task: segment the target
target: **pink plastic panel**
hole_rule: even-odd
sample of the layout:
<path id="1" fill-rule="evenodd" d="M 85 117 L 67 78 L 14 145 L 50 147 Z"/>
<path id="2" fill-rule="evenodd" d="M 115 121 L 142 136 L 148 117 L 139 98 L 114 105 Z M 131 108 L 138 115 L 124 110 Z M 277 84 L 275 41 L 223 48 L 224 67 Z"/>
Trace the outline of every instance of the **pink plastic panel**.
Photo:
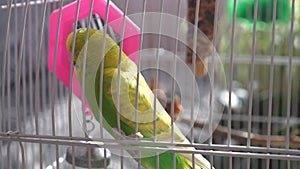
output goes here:
<path id="1" fill-rule="evenodd" d="M 62 8 L 61 24 L 59 32 L 58 41 L 58 45 L 57 56 L 55 53 L 55 49 L 58 23 L 59 15 L 59 10 L 55 10 L 50 17 L 49 47 L 48 56 L 48 67 L 50 71 L 54 72 L 54 66 L 55 58 L 56 56 L 56 75 L 61 82 L 69 88 L 70 72 L 70 59 L 71 57 L 66 47 L 66 41 L 68 36 L 73 30 L 73 25 L 76 20 L 75 16 L 77 4 L 78 3 L 74 2 L 67 5 Z M 126 17 L 125 24 L 125 28 L 123 44 L 123 52 L 127 54 L 136 64 L 137 62 L 137 52 L 139 48 L 140 30 L 133 22 Z M 113 28 L 115 32 L 121 35 L 122 31 L 123 12 L 110 1 L 108 17 L 108 24 Z M 92 14 L 98 14 L 101 19 L 105 20 L 106 10 L 106 0 L 94 0 Z M 91 0 L 81 0 L 80 3 L 79 17 L 78 20 L 88 17 Z M 76 78 L 73 78 L 73 85 L 72 89 L 74 94 L 81 99 L 81 89 L 79 84 Z"/>

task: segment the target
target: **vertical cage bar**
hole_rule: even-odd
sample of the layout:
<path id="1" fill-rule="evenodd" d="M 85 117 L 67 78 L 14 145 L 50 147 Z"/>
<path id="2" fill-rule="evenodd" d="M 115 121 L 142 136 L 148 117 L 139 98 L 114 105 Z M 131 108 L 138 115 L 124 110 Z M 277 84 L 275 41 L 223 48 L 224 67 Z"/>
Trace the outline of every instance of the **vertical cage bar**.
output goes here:
<path id="1" fill-rule="evenodd" d="M 43 13 L 39 14 L 41 13 L 40 12 L 39 5 L 34 5 L 34 17 L 33 17 L 35 21 L 39 21 L 39 16 L 42 16 L 43 17 Z M 29 30 L 33 32 L 30 33 L 34 34 L 34 31 L 35 30 L 40 30 L 39 29 L 39 22 L 34 22 L 34 28 L 33 28 L 34 30 Z M 37 65 L 37 60 L 36 58 L 39 56 L 37 56 L 39 53 L 39 49 L 40 48 L 36 47 L 35 48 L 35 60 Z M 34 41 L 35 41 L 35 45 L 38 45 L 39 41 L 39 36 L 35 36 Z M 32 110 L 34 113 L 34 105 L 33 101 L 34 103 L 33 97 L 32 100 Z M 45 1 L 43 1 L 45 0 L 41 1 L 41 6 L 44 7 Z M 35 74 L 36 73 L 40 71 L 35 69 L 36 70 Z M 32 86 L 34 85 L 32 79 Z M 41 18 L 42 21 L 44 19 L 42 18 Z M 43 9 L 42 7 L 41 9 Z M 43 10 L 41 11 L 43 12 Z M 32 90 L 33 92 L 33 89 Z"/>
<path id="2" fill-rule="evenodd" d="M 195 94 L 194 95 L 195 87 L 195 83 L 193 80 L 191 92 L 192 97 L 191 108 L 190 125 L 191 129 L 190 134 L 191 132 L 191 144 L 193 144 L 195 139 L 194 136 L 194 114 Z M 192 64 L 192 69 L 193 77 L 195 77 L 196 67 L 196 55 L 195 51 L 197 50 L 197 29 L 198 28 L 194 27 L 193 38 L 193 47 Z M 200 6 L 200 0 L 197 0 L 196 4 L 196 8 L 195 15 L 194 25 L 197 25 L 198 23 L 199 14 Z M 192 165 L 194 169 L 195 167 L 195 155 L 193 152 L 192 157 Z"/>
<path id="3" fill-rule="evenodd" d="M 18 8 L 15 8 L 14 11 L 14 22 L 15 26 L 14 31 L 15 36 L 14 41 L 14 65 L 15 69 L 14 76 L 14 80 L 15 86 L 17 85 L 16 83 L 18 83 L 18 68 L 19 70 L 18 63 L 18 35 L 19 37 L 18 28 L 19 27 L 18 20 Z M 11 124 L 12 118 L 12 113 L 9 113 L 8 124 L 9 125 L 8 130 L 12 130 L 12 126 Z M 14 104 L 17 104 L 18 98 L 19 98 L 17 90 L 17 87 L 16 87 L 15 88 L 15 93 L 16 103 Z M 18 114 L 18 111 L 16 109 L 15 113 L 17 117 Z M 15 131 L 15 128 L 14 129 Z"/>
<path id="4" fill-rule="evenodd" d="M 235 39 L 236 15 L 236 1 L 238 0 L 234 0 L 234 5 L 233 14 L 232 19 L 233 17 L 232 26 L 231 36 L 230 47 L 230 60 L 229 77 L 229 95 L 228 112 L 228 133 L 227 137 L 228 143 L 227 141 L 227 146 L 230 146 L 231 144 L 231 131 L 232 125 L 231 127 L 232 119 L 232 86 L 233 76 L 234 60 L 235 58 L 234 53 Z M 232 164 L 232 157 L 230 157 L 230 161 Z"/>
<path id="5" fill-rule="evenodd" d="M 276 18 L 277 0 L 274 0 L 273 3 L 273 9 L 272 26 L 272 46 L 271 57 L 270 61 L 271 63 L 270 68 L 269 91 L 269 96 L 268 109 L 268 113 L 267 136 L 268 134 L 267 141 L 267 148 L 270 148 L 271 140 L 270 138 L 271 136 L 272 115 L 272 111 L 273 93 L 274 73 L 274 64 L 275 46 L 275 34 Z M 269 159 L 267 159 L 267 167 L 269 167 Z"/>
<path id="6" fill-rule="evenodd" d="M 175 98 L 175 82 L 177 66 L 176 64 L 178 51 L 178 41 L 180 22 L 180 18 L 181 0 L 178 0 L 177 16 L 176 25 L 176 29 L 175 46 L 173 60 L 173 74 L 171 90 L 171 143 L 174 143 L 174 127 L 175 123 L 174 116 Z M 173 169 L 176 169 L 176 154 L 174 151 L 173 156 Z"/>
<path id="7" fill-rule="evenodd" d="M 213 156 L 212 155 L 208 156 L 210 157 L 210 165 L 211 163 L 210 168 L 210 169 L 214 169 L 213 166 Z"/>
<path id="8" fill-rule="evenodd" d="M 172 165 L 173 165 L 173 169 L 176 169 L 176 153 L 174 151 L 173 155 L 173 159 L 172 157 L 173 162 Z"/>
<path id="9" fill-rule="evenodd" d="M 161 37 L 162 25 L 163 15 L 164 0 L 161 0 L 160 9 L 160 15 L 161 13 L 159 20 L 159 26 L 158 39 L 158 43 L 156 53 L 156 71 L 155 80 L 154 89 L 157 89 L 158 85 L 159 65 L 159 49 L 161 45 Z M 156 139 L 157 129 L 157 125 L 156 121 L 157 117 L 156 115 L 157 105 L 157 92 L 154 92 L 154 103 L 153 122 L 154 127 L 153 128 L 153 141 L 156 142 L 157 138 Z M 156 163 L 158 164 L 158 162 L 156 159 Z"/>
<path id="10" fill-rule="evenodd" d="M 61 0 L 59 5 L 59 9 L 58 26 L 56 32 L 56 41 L 54 55 L 54 69 L 51 78 L 49 82 L 51 82 L 50 97 L 51 109 L 51 113 L 52 135 L 54 136 L 56 135 L 55 124 L 55 106 L 54 108 L 55 102 L 56 92 L 57 82 L 56 84 L 57 80 L 55 77 L 56 73 L 57 58 L 58 50 L 58 42 L 60 34 L 61 21 L 63 2 L 63 0 Z M 56 161 L 57 169 L 59 169 L 59 147 L 56 143 Z M 49 77 L 50 79 L 50 76 Z"/>
<path id="11" fill-rule="evenodd" d="M 119 54 L 118 61 L 118 74 L 117 79 L 118 77 L 117 90 L 116 104 L 117 112 L 117 123 L 118 131 L 121 132 L 120 115 L 121 111 L 120 104 L 120 96 L 121 78 L 122 55 L 123 45 L 125 29 L 125 20 L 127 13 L 128 5 L 128 1 L 130 0 L 125 0 L 125 9 L 122 20 L 122 29 L 121 38 Z"/>
<path id="12" fill-rule="evenodd" d="M 79 10 L 80 4 L 80 0 L 77 0 L 77 3 L 75 15 L 75 21 L 73 27 L 73 32 L 72 47 L 70 67 L 70 79 L 69 84 L 70 84 L 69 88 L 68 103 L 68 107 L 69 125 L 69 136 L 71 137 L 73 136 L 72 119 L 72 98 L 73 92 L 72 94 L 73 86 L 73 69 L 74 61 L 73 63 L 75 52 L 75 48 L 76 34 L 77 36 L 76 31 L 78 23 Z M 75 146 L 73 146 L 71 147 L 72 155 L 72 169 L 75 169 Z"/>
<path id="13" fill-rule="evenodd" d="M 34 117 L 34 113 L 33 106 L 34 106 L 33 101 L 33 93 L 34 95 L 33 88 L 33 40 L 29 37 L 32 37 L 32 32 L 34 25 L 36 30 L 37 25 L 35 22 L 33 27 L 32 23 L 33 25 L 32 19 L 33 15 L 32 14 L 32 7 L 30 11 L 29 9 L 28 18 L 29 16 L 28 23 L 28 34 L 27 38 L 29 38 L 28 42 L 28 46 L 29 52 L 28 51 L 29 63 L 29 70 L 28 68 L 29 74 L 29 112 L 30 116 L 28 117 Z M 30 130 L 33 130 L 34 128 L 34 124 L 32 123 L 30 123 Z M 39 43 L 36 40 L 38 36 L 35 36 L 35 44 Z M 34 52 L 35 56 L 37 55 L 37 52 Z M 35 9 L 37 8 L 35 5 Z M 37 47 L 36 50 L 34 51 L 37 51 Z"/>
<path id="14" fill-rule="evenodd" d="M 105 51 L 106 41 L 106 37 L 108 26 L 108 20 L 109 6 L 110 0 L 107 0 L 106 7 L 106 13 L 105 18 L 103 31 L 104 33 L 102 41 L 103 41 L 101 55 L 100 70 L 100 81 L 99 98 L 99 114 L 100 132 L 100 137 L 103 138 L 103 116 L 102 111 L 103 107 L 102 103 L 103 99 L 103 94 L 102 96 L 103 90 L 103 80 L 104 72 L 103 74 L 104 68 L 104 63 Z"/>
<path id="15" fill-rule="evenodd" d="M 56 153 L 56 163 L 57 169 L 59 169 L 60 168 L 59 157 L 60 159 L 59 154 L 59 146 L 57 143 L 55 148 L 56 152 L 55 155 Z"/>
<path id="16" fill-rule="evenodd" d="M 125 168 L 124 167 L 124 160 L 123 155 L 124 151 L 125 150 L 121 149 L 121 153 L 120 164 L 121 169 Z"/>
<path id="17" fill-rule="evenodd" d="M 159 66 L 159 49 L 161 45 L 161 37 L 162 25 L 163 15 L 164 9 L 163 11 L 164 5 L 164 0 L 161 0 L 160 9 L 160 15 L 161 13 L 159 20 L 159 24 L 158 41 L 158 49 L 156 51 L 156 71 L 155 80 L 154 89 L 157 89 L 158 85 Z M 157 125 L 156 121 L 157 117 L 156 113 L 157 107 L 157 92 L 154 92 L 154 104 L 153 121 L 154 119 L 153 126 L 154 124 L 153 133 L 153 141 L 156 142 L 157 140 L 157 135 L 156 137 L 157 131 Z M 159 153 L 156 153 L 156 168 L 159 168 Z"/>
<path id="18" fill-rule="evenodd" d="M 251 160 L 248 156 L 247 161 L 247 169 L 250 169 L 251 165 Z"/>
<path id="19" fill-rule="evenodd" d="M 91 148 L 89 146 L 88 151 L 88 168 L 91 169 L 92 164 L 91 161 Z"/>
<path id="20" fill-rule="evenodd" d="M 1 141 L 0 148 L 0 157 L 1 155 L 0 164 L 0 168 L 3 169 L 4 167 L 4 162 L 3 158 L 4 160 L 4 155 L 2 151 L 3 144 Z"/>
<path id="21" fill-rule="evenodd" d="M 56 87 L 56 80 L 55 76 L 56 72 L 57 56 L 58 50 L 58 42 L 60 34 L 61 20 L 62 12 L 63 0 L 60 0 L 59 14 L 58 21 L 58 26 L 56 32 L 56 42 L 54 56 L 54 66 L 51 80 L 49 81 L 53 82 L 51 84 L 50 96 L 51 94 L 51 108 L 52 126 L 52 135 L 54 136 L 56 135 L 55 124 L 55 106 L 54 108 L 55 103 Z"/>
<path id="22" fill-rule="evenodd" d="M 295 0 L 292 0 L 292 10 L 291 21 L 289 39 L 289 54 L 288 71 L 288 82 L 287 99 L 287 119 L 286 124 L 287 122 L 286 131 L 286 144 L 285 148 L 288 149 L 289 149 L 290 143 L 289 145 L 290 139 L 290 120 L 291 102 L 292 82 L 292 75 L 293 57 L 293 50 L 294 34 L 293 36 L 294 28 L 294 24 L 295 6 Z M 290 162 L 289 160 L 288 163 Z"/>
<path id="23" fill-rule="evenodd" d="M 27 106 L 26 91 L 27 81 L 26 83 L 26 79 L 25 75 L 26 77 L 25 70 L 26 72 L 25 65 L 25 60 L 26 62 L 25 58 L 23 62 L 22 62 L 20 66 L 20 71 L 21 69 L 20 75 L 22 79 L 22 99 L 23 114 L 27 114 L 28 113 L 27 110 Z M 21 116 L 20 114 L 21 120 L 21 122 L 23 122 L 27 121 L 27 116 Z M 24 56 L 22 56 L 26 58 L 25 52 L 26 46 L 25 46 L 26 44 L 24 43 L 24 50 L 22 52 Z M 24 122 L 24 127 L 22 124 L 21 127 L 23 128 L 23 132 L 26 132 L 26 125 Z M 25 35 L 24 38 L 26 38 Z M 21 97 L 21 95 L 20 95 L 19 97 Z M 20 111 L 22 111 L 21 109 Z M 25 31 L 24 32 L 25 34 Z M 21 91 L 20 93 L 21 94 Z"/>
<path id="24" fill-rule="evenodd" d="M 157 169 L 161 168 L 159 166 L 159 153 L 156 153 L 156 169 Z"/>
<path id="25" fill-rule="evenodd" d="M 10 1 L 7 1 L 9 6 L 8 7 L 8 14 L 6 30 L 5 41 L 5 45 L 3 57 L 2 68 L 2 84 L 1 88 L 2 92 L 1 107 L 2 129 L 5 130 L 5 126 L 7 118 L 5 110 L 5 75 L 6 70 L 7 54 L 10 58 L 10 55 L 8 55 L 8 53 L 10 54 L 8 47 L 8 45 L 10 41 L 10 35 L 9 37 L 10 30 L 10 26 L 11 14 L 12 8 L 11 8 L 13 0 L 8 0 Z M 9 78 L 10 80 L 10 75 Z M 8 70 L 7 72 L 9 72 Z M 9 104 L 8 106 L 10 106 Z M 10 65 L 10 62 L 9 63 Z M 8 82 L 9 84 L 9 81 Z M 10 97 L 9 98 L 10 100 Z"/>
<path id="26" fill-rule="evenodd" d="M 3 64 L 7 66 L 7 83 L 7 108 L 6 112 L 3 111 L 2 113 L 3 115 L 3 117 L 2 117 L 4 121 L 3 122 L 3 130 L 5 130 L 4 126 L 6 126 L 8 125 L 4 122 L 7 121 L 11 121 L 10 119 L 8 120 L 7 117 L 8 115 L 4 113 L 8 113 L 11 114 L 11 106 L 12 108 L 11 99 L 12 101 L 11 94 L 11 71 L 8 70 L 11 70 L 11 50 L 10 48 L 6 48 L 3 50 L 7 50 L 7 63 L 3 62 Z M 5 78 L 3 78 L 2 83 L 3 88 L 5 83 Z M 7 42 L 8 40 L 8 45 L 10 42 L 10 37 L 8 37 Z M 5 105 L 3 105 L 3 109 L 5 108 Z M 10 24 L 9 22 L 8 24 Z"/>
<path id="27" fill-rule="evenodd" d="M 42 51 L 43 43 L 43 38 L 45 26 L 45 19 L 47 6 L 47 2 L 48 1 L 44 0 L 43 5 L 41 25 L 41 32 L 39 41 L 37 40 L 36 39 L 36 43 L 39 43 L 38 50 L 36 57 L 36 66 L 35 68 L 36 72 L 35 77 L 36 75 L 35 82 L 35 101 L 34 99 L 35 104 L 34 109 L 35 117 L 34 122 L 35 120 L 35 129 L 36 135 L 39 135 L 39 115 L 40 107 L 39 109 L 40 102 L 40 98 L 39 100 L 40 94 L 40 72 L 40 67 Z M 44 168 L 43 167 L 43 156 L 42 145 L 40 142 L 39 146 L 39 150 L 40 156 L 39 154 L 40 164 L 40 169 Z M 35 9 L 36 13 L 36 15 L 38 14 L 37 9 L 37 5 Z M 42 96 L 46 97 L 45 95 Z M 46 84 L 41 84 L 44 85 Z M 45 99 L 44 97 L 43 99 Z"/>
<path id="28" fill-rule="evenodd" d="M 71 148 L 72 154 L 72 163 L 71 166 L 72 164 L 72 169 L 75 169 L 75 146 L 72 146 L 72 150 Z"/>
<path id="29" fill-rule="evenodd" d="M 72 125 L 72 98 L 73 78 L 73 69 L 74 61 L 73 63 L 75 52 L 75 47 L 76 35 L 76 31 L 78 23 L 79 10 L 80 4 L 80 0 L 77 0 L 77 3 L 75 17 L 75 21 L 73 27 L 73 33 L 72 46 L 70 68 L 70 76 L 69 87 L 68 104 L 68 112 L 69 122 L 68 120 L 69 126 L 69 135 L 71 138 L 73 134 L 72 133 L 73 128 Z M 72 146 L 72 150 L 74 150 L 74 146 Z"/>
<path id="30" fill-rule="evenodd" d="M 26 27 L 27 17 L 29 6 L 29 0 L 26 0 L 25 9 L 23 13 L 23 22 L 21 36 L 21 44 L 19 52 L 19 60 L 18 58 L 19 63 L 17 65 L 18 69 L 17 70 L 17 77 L 16 86 L 17 90 L 16 95 L 17 95 L 16 100 L 17 120 L 17 126 L 19 131 L 22 132 L 21 119 L 20 98 L 21 93 L 20 89 L 21 77 L 21 72 L 23 60 L 24 54 L 24 48 L 25 42 L 24 44 L 25 38 L 25 33 Z M 26 82 L 23 82 L 23 86 L 24 84 Z"/>
<path id="31" fill-rule="evenodd" d="M 193 44 L 192 65 L 192 69 L 193 77 L 197 76 L 196 75 L 196 62 L 197 38 L 198 29 L 197 28 L 195 25 L 198 25 L 199 14 L 200 6 L 200 0 L 197 0 L 196 3 L 196 7 L 194 24 L 193 37 Z M 191 90 L 191 99 L 192 97 L 191 107 L 190 122 L 190 126 L 188 126 L 192 129 L 190 130 L 191 136 L 191 144 L 195 143 L 194 142 L 194 111 L 195 93 L 194 95 L 195 87 L 195 83 L 193 80 Z M 193 152 L 192 157 L 192 163 L 193 169 L 195 166 L 195 155 Z"/>
<path id="32" fill-rule="evenodd" d="M 93 5 L 94 5 L 94 0 L 91 0 L 90 3 L 89 13 L 88 18 L 87 28 L 85 40 L 85 44 L 83 54 L 82 76 L 82 106 L 81 104 L 82 112 L 82 116 L 83 124 L 82 122 L 83 129 L 85 133 L 85 137 L 88 137 L 87 131 L 86 120 L 86 112 L 85 107 L 86 109 L 85 96 L 85 86 L 86 80 L 85 82 L 86 72 L 87 54 L 87 50 L 88 46 L 90 25 L 91 21 Z"/>
<path id="33" fill-rule="evenodd" d="M 195 168 L 195 153 L 192 153 L 192 168 Z"/>
<path id="34" fill-rule="evenodd" d="M 20 111 L 23 111 L 23 114 L 27 114 L 27 105 L 26 92 L 26 88 L 27 84 L 25 70 L 26 72 L 25 66 L 26 58 L 27 57 L 26 46 L 28 50 L 28 48 L 24 42 L 23 48 L 22 52 L 21 50 L 23 56 L 21 57 L 25 58 L 23 62 L 20 65 L 20 81 L 22 77 L 22 104 L 23 110 L 20 109 Z M 27 18 L 29 18 L 24 21 L 23 22 L 25 28 L 28 21 L 29 19 L 30 21 L 29 9 L 27 12 Z M 21 122 L 24 122 L 27 121 L 27 116 L 20 116 Z M 21 125 L 22 129 L 23 127 L 23 132 L 26 132 L 26 125 L 27 124 L 23 123 L 24 125 L 25 126 Z M 24 30 L 24 41 L 26 37 L 26 27 Z M 22 8 L 22 12 L 24 12 L 24 5 Z M 19 96 L 21 100 L 21 91 L 19 95 Z M 24 2 L 24 0 L 21 1 Z M 19 155 L 18 158 L 19 160 Z M 19 89 L 21 90 L 21 88 Z M 26 9 L 26 6 L 25 7 Z M 29 50 L 30 52 L 30 49 Z"/>
<path id="35" fill-rule="evenodd" d="M 139 132 L 138 131 L 138 112 L 139 104 L 138 106 L 139 96 L 139 82 L 140 78 L 141 62 L 141 56 L 142 56 L 141 52 L 143 48 L 143 42 L 144 38 L 143 33 L 144 29 L 145 19 L 146 8 L 147 0 L 144 0 L 143 3 L 143 12 L 141 24 L 140 35 L 140 44 L 138 54 L 139 54 L 138 58 L 137 71 L 137 78 L 136 87 L 135 104 L 135 119 L 136 123 L 135 124 L 135 133 Z M 140 163 L 139 164 L 140 166 Z"/>
<path id="36" fill-rule="evenodd" d="M 287 160 L 287 169 L 290 169 L 291 167 L 291 161 L 289 160 Z"/>
<path id="37" fill-rule="evenodd" d="M 218 25 L 219 5 L 219 2 L 216 2 L 215 7 L 214 24 L 213 41 L 212 45 L 213 45 L 212 57 L 212 61 L 211 72 L 212 77 L 210 77 L 211 81 L 211 85 L 210 89 L 211 89 L 210 93 L 209 108 L 209 141 L 209 145 L 212 145 L 213 143 L 213 131 L 212 126 L 213 122 L 212 120 L 214 104 L 213 100 L 214 92 L 214 88 L 215 69 L 215 60 L 216 54 L 217 52 L 215 47 L 217 42 L 216 43 L 217 39 Z"/>
<path id="38" fill-rule="evenodd" d="M 125 10 L 123 14 L 122 23 L 122 31 L 121 36 L 120 47 L 118 61 L 118 65 L 117 80 L 118 78 L 117 85 L 117 94 L 116 101 L 117 119 L 117 126 L 118 130 L 121 134 L 122 131 L 121 126 L 120 113 L 121 115 L 120 101 L 120 97 L 121 77 L 121 71 L 122 55 L 123 45 L 125 29 L 125 21 L 127 13 L 128 5 L 128 1 L 130 0 L 126 0 L 125 3 Z M 124 163 L 123 152 L 124 154 L 123 150 L 121 150 L 121 154 L 120 158 L 121 162 L 121 168 L 124 168 Z"/>
<path id="39" fill-rule="evenodd" d="M 46 107 L 47 92 L 46 87 L 46 83 L 47 79 L 46 78 L 50 71 L 46 72 L 46 69 L 41 69 L 41 93 L 42 91 L 41 97 L 43 98 L 37 101 L 42 101 L 41 108 L 41 110 L 44 110 Z M 39 55 L 41 58 L 41 61 L 40 61 L 42 65 L 46 65 L 46 57 L 41 57 L 42 55 L 45 56 L 46 56 L 46 49 L 45 45 L 46 39 L 43 40 L 38 43 L 41 44 L 41 53 Z M 46 16 L 50 15 L 49 5 L 47 5 L 47 1 L 45 0 L 44 0 L 43 13 L 43 19 Z M 44 27 L 42 26 L 43 29 L 40 30 L 44 30 Z M 38 56 L 37 59 L 35 60 L 38 60 Z M 38 61 L 37 63 L 39 63 Z M 39 81 L 38 83 L 40 83 Z"/>
<path id="40" fill-rule="evenodd" d="M 198 28 L 195 26 L 198 25 L 199 14 L 200 6 L 200 0 L 197 0 L 196 5 L 195 18 L 194 22 L 193 39 L 193 46 L 192 65 L 192 69 L 193 77 L 197 76 L 196 75 L 196 60 L 197 54 L 196 56 L 197 50 L 197 44 Z M 195 139 L 194 138 L 194 122 L 195 118 L 194 115 L 195 93 L 195 83 L 197 83 L 193 81 L 192 83 L 191 92 L 192 101 L 191 104 L 191 114 L 190 118 L 191 124 L 190 122 L 191 132 L 191 143 L 193 144 Z M 194 167 L 194 160 L 192 162 Z M 193 153 L 193 157 L 194 159 L 194 154 Z"/>
<path id="41" fill-rule="evenodd" d="M 250 88 L 249 95 L 250 93 L 249 100 L 248 118 L 248 130 L 247 143 L 247 147 L 250 147 L 251 143 L 251 137 L 250 139 L 251 132 L 252 114 L 253 96 L 253 91 L 254 85 L 253 87 L 254 77 L 254 60 L 256 48 L 256 26 L 257 20 L 258 4 L 258 0 L 255 0 L 254 9 L 254 23 L 253 28 L 252 41 L 252 45 L 251 62 L 251 67 Z"/>
<path id="42" fill-rule="evenodd" d="M 21 151 L 22 165 L 22 169 L 26 169 L 26 165 L 25 156 L 25 152 L 24 147 L 22 143 L 23 142 L 19 142 L 19 144 Z"/>
<path id="43" fill-rule="evenodd" d="M 139 151 L 138 154 L 138 169 L 141 169 L 141 151 Z"/>
<path id="44" fill-rule="evenodd" d="M 107 150 L 108 149 L 104 148 L 104 169 L 107 169 Z"/>
<path id="45" fill-rule="evenodd" d="M 7 146 L 7 159 L 8 165 L 8 169 L 11 169 L 11 161 L 10 152 L 11 142 L 9 142 Z"/>
<path id="46" fill-rule="evenodd" d="M 229 158 L 229 169 L 232 169 L 233 167 L 232 163 L 233 159 L 231 155 Z"/>
<path id="47" fill-rule="evenodd" d="M 179 19 L 180 14 L 181 0 L 178 0 L 177 17 L 175 28 L 176 35 L 175 40 L 175 46 L 173 55 L 172 66 L 173 69 L 172 74 L 173 72 L 172 77 L 173 77 L 171 81 L 171 126 L 171 143 L 175 142 L 174 141 L 174 123 L 175 125 L 174 117 L 174 113 L 175 95 L 175 87 L 176 69 L 176 62 L 178 46 L 178 40 L 179 28 L 178 28 L 180 24 L 179 23 L 180 20 Z"/>
<path id="48" fill-rule="evenodd" d="M 270 159 L 267 159 L 266 164 L 266 169 L 269 169 L 270 167 Z"/>
<path id="49" fill-rule="evenodd" d="M 139 132 L 138 131 L 138 127 L 139 119 L 138 121 L 139 105 L 139 85 L 140 76 L 141 66 L 141 59 L 142 55 L 141 52 L 143 48 L 143 42 L 144 38 L 143 34 L 145 22 L 145 16 L 146 10 L 147 0 L 144 0 L 143 2 L 143 6 L 142 11 L 143 11 L 141 24 L 140 33 L 140 44 L 138 53 L 139 57 L 138 55 L 137 73 L 136 91 L 135 100 L 135 133 Z M 141 151 L 139 151 L 138 154 L 138 161 L 137 159 L 138 165 L 138 169 L 142 168 L 141 167 Z"/>

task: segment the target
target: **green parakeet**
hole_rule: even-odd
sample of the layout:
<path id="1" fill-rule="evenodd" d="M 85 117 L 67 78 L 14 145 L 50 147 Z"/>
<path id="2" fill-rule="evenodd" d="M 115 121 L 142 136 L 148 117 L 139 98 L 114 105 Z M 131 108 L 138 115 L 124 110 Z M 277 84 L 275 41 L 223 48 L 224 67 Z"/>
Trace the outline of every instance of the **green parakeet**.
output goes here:
<path id="1" fill-rule="evenodd" d="M 102 103 L 103 126 L 108 132 L 113 133 L 113 129 L 118 128 L 117 117 L 117 108 L 116 104 L 118 84 L 118 63 L 120 47 L 107 35 L 105 39 L 105 55 L 104 59 Z M 134 62 L 122 52 L 120 76 L 120 122 L 121 132 L 127 136 L 135 134 L 135 127 L 136 123 L 135 114 L 136 84 L 137 80 L 137 68 Z M 92 111 L 97 120 L 99 121 L 99 105 L 101 58 L 103 39 L 104 34 L 102 31 L 91 29 L 88 34 L 89 37 L 87 47 L 85 81 L 85 96 Z M 138 132 L 143 135 L 143 139 L 148 140 L 153 140 L 154 130 L 154 95 L 141 74 L 140 75 L 138 97 Z M 156 113 L 156 137 L 157 141 L 171 141 L 171 130 L 172 126 L 170 117 L 157 100 Z M 86 29 L 77 29 L 76 36 L 74 62 L 74 71 L 79 82 L 82 88 L 83 74 L 84 49 L 86 33 Z M 176 169 L 188 169 L 193 168 L 192 159 L 192 154 L 182 153 L 176 153 Z M 167 151 L 159 154 L 159 168 L 164 169 L 173 168 L 173 153 Z M 142 152 L 141 164 L 144 168 L 156 168 L 156 160 L 155 153 Z M 195 168 L 200 169 L 211 169 L 210 163 L 200 154 L 195 154 L 194 158 L 195 162 Z M 184 143 L 188 144 L 190 143 L 177 127 L 174 123 L 174 142 Z M 71 33 L 67 40 L 67 44 L 68 52 L 72 50 L 73 33 Z M 178 147 L 181 149 L 190 150 L 194 150 L 194 148 L 188 147 Z"/>

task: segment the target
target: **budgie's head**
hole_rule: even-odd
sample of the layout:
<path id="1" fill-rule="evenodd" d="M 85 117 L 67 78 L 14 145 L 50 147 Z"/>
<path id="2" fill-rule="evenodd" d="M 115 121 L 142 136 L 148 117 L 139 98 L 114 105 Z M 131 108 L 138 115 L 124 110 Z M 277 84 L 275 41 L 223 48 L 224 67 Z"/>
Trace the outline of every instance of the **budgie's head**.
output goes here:
<path id="1" fill-rule="evenodd" d="M 86 35 L 87 28 L 81 28 L 76 30 L 76 34 L 75 49 L 74 57 L 73 61 L 76 62 L 77 59 L 80 52 L 83 48 L 85 43 Z M 73 33 L 74 32 L 70 33 L 67 39 L 66 46 L 69 52 L 71 53 L 72 51 L 72 43 L 74 35 Z M 95 33 L 98 31 L 94 29 L 90 29 L 88 34 L 89 38 Z"/>
<path id="2" fill-rule="evenodd" d="M 88 38 L 87 58 L 90 58 L 90 60 L 100 59 L 102 51 L 103 44 L 103 40 L 104 32 L 99 30 L 93 29 L 89 29 Z M 105 66 L 103 67 L 109 67 L 113 68 L 118 67 L 118 62 L 119 52 L 120 52 L 118 44 L 114 42 L 112 38 L 108 35 L 106 35 L 105 38 L 105 49 L 104 56 L 105 54 L 104 60 Z M 75 50 L 73 62 L 76 63 L 78 60 L 79 55 L 83 55 L 83 51 L 85 44 L 86 37 L 86 33 L 87 29 L 85 28 L 81 28 L 76 31 Z M 69 52 L 71 53 L 72 51 L 72 43 L 74 35 L 75 34 L 71 33 L 70 34 L 67 39 L 66 45 Z M 121 57 L 124 59 L 124 56 Z"/>

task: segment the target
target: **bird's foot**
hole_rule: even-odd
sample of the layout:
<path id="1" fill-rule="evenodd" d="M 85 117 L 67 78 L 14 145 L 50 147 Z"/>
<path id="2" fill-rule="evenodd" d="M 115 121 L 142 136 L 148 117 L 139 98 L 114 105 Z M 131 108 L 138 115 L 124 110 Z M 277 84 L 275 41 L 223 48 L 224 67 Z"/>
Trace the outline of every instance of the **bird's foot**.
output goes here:
<path id="1" fill-rule="evenodd" d="M 113 133 L 115 136 L 116 137 L 123 140 L 131 140 L 142 139 L 143 137 L 143 135 L 139 132 L 132 134 L 128 136 L 126 136 L 126 135 L 123 131 L 116 128 L 112 128 Z M 140 158 L 139 153 L 138 151 L 131 150 L 127 150 L 128 153 L 134 158 Z M 129 145 L 123 145 L 126 146 L 131 146 Z"/>
<path id="2" fill-rule="evenodd" d="M 134 133 L 130 135 L 126 136 L 126 135 L 123 131 L 116 128 L 111 129 L 113 130 L 113 134 L 120 139 L 127 139 L 131 140 L 138 139 L 142 139 L 143 137 L 143 136 L 140 132 Z"/>

